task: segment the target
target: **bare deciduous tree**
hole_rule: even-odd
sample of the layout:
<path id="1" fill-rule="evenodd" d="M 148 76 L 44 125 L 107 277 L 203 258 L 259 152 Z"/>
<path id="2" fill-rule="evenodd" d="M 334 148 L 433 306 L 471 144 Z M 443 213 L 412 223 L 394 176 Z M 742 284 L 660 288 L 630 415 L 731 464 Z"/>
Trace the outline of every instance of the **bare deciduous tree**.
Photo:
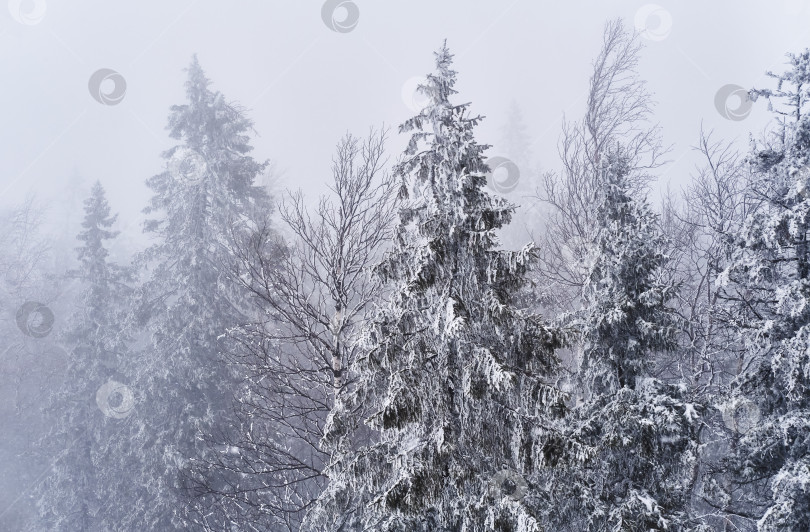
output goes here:
<path id="1" fill-rule="evenodd" d="M 717 280 L 727 264 L 733 245 L 733 234 L 741 225 L 751 205 L 746 193 L 745 166 L 730 144 L 712 141 L 711 134 L 701 131 L 699 145 L 694 148 L 699 151 L 704 162 L 698 169 L 684 195 L 682 208 L 671 198 L 664 207 L 664 227 L 670 238 L 671 273 L 681 284 L 678 300 L 678 307 L 684 326 L 681 359 L 672 361 L 658 370 L 695 385 L 716 387 L 733 377 L 724 366 L 723 356 L 734 342 L 727 327 L 728 320 L 717 315 L 724 310 L 718 304 Z"/>
<path id="2" fill-rule="evenodd" d="M 609 150 L 620 144 L 631 168 L 628 178 L 633 189 L 642 190 L 652 178 L 649 172 L 663 164 L 661 158 L 666 151 L 662 145 L 659 125 L 649 123 L 654 105 L 644 82 L 636 73 L 641 46 L 638 37 L 625 29 L 621 20 L 617 19 L 605 25 L 602 48 L 594 63 L 588 91 L 586 113 L 580 121 L 564 121 L 562 135 L 558 148 L 563 165 L 561 173 L 548 172 L 543 175 L 535 197 L 548 207 L 541 241 L 540 283 L 545 302 L 557 310 L 571 310 L 577 302 L 589 268 L 592 245 L 595 235 L 595 216 L 599 190 L 600 163 Z"/>
<path id="3" fill-rule="evenodd" d="M 716 408 L 728 391 L 729 385 L 750 363 L 751 355 L 742 343 L 738 333 L 739 319 L 729 313 L 729 307 L 723 304 L 722 276 L 730 261 L 735 247 L 734 236 L 741 228 L 747 215 L 757 207 L 757 200 L 750 194 L 748 168 L 731 143 L 713 140 L 711 133 L 701 131 L 699 143 L 695 148 L 700 154 L 702 162 L 697 168 L 680 204 L 671 196 L 665 201 L 663 223 L 670 245 L 667 251 L 672 260 L 669 273 L 680 285 L 675 307 L 681 318 L 680 349 L 668 357 L 658 359 L 655 373 L 658 377 L 687 384 L 692 398 L 707 407 L 700 428 L 700 456 L 694 464 L 691 484 L 693 512 L 718 530 L 749 530 L 752 525 L 740 503 L 740 494 L 729 482 L 720 461 L 737 443 L 740 436 L 725 426 L 723 413 Z M 720 485 L 728 497 L 717 497 Z"/>
<path id="4" fill-rule="evenodd" d="M 211 438 L 212 450 L 202 462 L 202 472 L 188 478 L 198 496 L 194 519 L 208 529 L 220 530 L 226 520 L 239 522 L 247 529 L 296 529 L 301 517 L 327 483 L 323 470 L 330 456 L 320 447 L 323 427 L 338 392 L 352 385 L 351 366 L 356 354 L 356 338 L 382 288 L 370 271 L 389 239 L 395 208 L 396 182 L 384 171 L 386 130 L 372 130 L 364 141 L 347 134 L 338 144 L 332 167 L 331 194 L 321 197 L 313 213 L 307 208 L 302 192 L 289 192 L 279 206 L 280 216 L 292 237 L 288 243 L 265 222 L 247 238 L 239 239 L 233 248 L 235 278 L 250 291 L 258 321 L 229 332 L 228 336 L 235 344 L 230 357 L 248 376 L 235 404 L 242 424 L 238 441 Z"/>

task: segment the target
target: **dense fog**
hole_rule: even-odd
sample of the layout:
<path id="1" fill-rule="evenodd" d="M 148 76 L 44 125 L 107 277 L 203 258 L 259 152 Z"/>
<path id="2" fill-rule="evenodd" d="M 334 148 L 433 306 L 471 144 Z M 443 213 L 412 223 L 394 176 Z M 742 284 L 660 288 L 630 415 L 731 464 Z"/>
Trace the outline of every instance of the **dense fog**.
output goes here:
<path id="1" fill-rule="evenodd" d="M 400 2 L 140 2 L 10 0 L 0 19 L 3 113 L 0 194 L 0 531 L 290 530 L 339 531 L 808 531 L 810 523 L 810 0 L 696 3 Z"/>

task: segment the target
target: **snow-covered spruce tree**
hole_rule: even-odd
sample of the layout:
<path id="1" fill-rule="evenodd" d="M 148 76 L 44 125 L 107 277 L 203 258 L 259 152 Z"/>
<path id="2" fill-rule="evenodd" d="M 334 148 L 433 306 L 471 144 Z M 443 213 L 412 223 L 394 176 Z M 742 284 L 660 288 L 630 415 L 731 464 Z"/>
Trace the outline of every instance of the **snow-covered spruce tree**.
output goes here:
<path id="1" fill-rule="evenodd" d="M 810 246 L 808 238 L 810 219 L 810 60 L 810 49 L 797 55 L 789 54 L 791 69 L 782 75 L 769 74 L 778 80 L 777 90 L 756 90 L 752 94 L 765 96 L 783 106 L 774 110 L 780 116 L 779 127 L 763 145 L 755 145 L 749 159 L 752 175 L 751 195 L 761 201 L 759 208 L 747 217 L 731 264 L 725 273 L 724 297 L 737 311 L 738 325 L 752 355 L 733 389 L 728 406 L 730 423 L 742 436 L 727 463 L 738 485 L 747 487 L 748 499 L 728 511 L 747 514 L 761 531 L 807 530 L 810 525 L 810 347 Z"/>
<path id="2" fill-rule="evenodd" d="M 432 531 L 466 530 L 539 531 L 536 519 L 515 494 L 515 482 L 531 484 L 533 472 L 543 461 L 548 413 L 562 404 L 562 393 L 544 380 L 554 366 L 559 336 L 535 317 L 512 305 L 534 254 L 531 244 L 518 252 L 498 251 L 495 231 L 510 221 L 513 206 L 485 191 L 484 146 L 477 143 L 472 133 L 481 118 L 469 115 L 468 104 L 451 104 L 457 74 L 451 69 L 452 57 L 445 44 L 436 54 L 436 70 L 419 89 L 430 98 L 430 105 L 400 127 L 401 132 L 414 132 L 396 173 L 402 178 L 400 220 L 393 249 L 376 269 L 394 290 L 391 299 L 369 326 L 366 351 L 357 361 L 358 378 L 355 389 L 339 398 L 327 424 L 325 440 L 333 452 L 331 466 L 326 470 L 330 483 L 305 524 L 307 530 L 367 530 Z M 379 431 L 374 440 L 356 449 L 347 443 L 354 411 L 365 411 L 367 424 Z"/>
<path id="3" fill-rule="evenodd" d="M 572 411 L 565 424 L 568 436 L 597 449 L 587 464 L 555 470 L 549 483 L 549 530 L 637 531 L 686 529 L 690 481 L 695 461 L 698 408 L 685 400 L 685 388 L 666 384 L 648 376 L 655 353 L 675 349 L 676 316 L 668 305 L 677 288 L 663 278 L 667 260 L 658 218 L 643 201 L 631 197 L 628 160 L 617 151 L 604 158 L 600 173 L 600 199 L 595 217 L 597 228 L 595 259 L 583 290 L 584 308 L 572 320 L 581 335 L 583 358 L 579 376 L 585 400 Z"/>
<path id="4" fill-rule="evenodd" d="M 107 382 L 119 380 L 118 366 L 126 354 L 126 339 L 121 335 L 122 307 L 132 290 L 125 284 L 132 279 L 130 271 L 109 261 L 105 241 L 114 239 L 118 233 L 111 230 L 117 216 L 112 216 L 102 185 L 96 181 L 84 207 L 85 215 L 78 238 L 83 243 L 78 249 L 79 268 L 68 275 L 81 281 L 83 288 L 75 311 L 61 340 L 67 345 L 70 357 L 63 387 L 52 395 L 48 409 L 56 423 L 44 441 L 45 450 L 54 451 L 53 469 L 37 488 L 37 497 L 41 520 L 32 528 L 38 530 L 79 530 L 92 531 L 110 529 L 101 523 L 110 495 L 109 478 L 114 471 L 120 473 L 116 451 L 109 446 L 110 438 L 125 420 L 105 415 L 97 403 L 97 393 Z"/>
<path id="5" fill-rule="evenodd" d="M 222 356 L 222 338 L 228 329 L 246 321 L 244 295 L 230 277 L 227 237 L 248 229 L 257 212 L 270 206 L 265 192 L 253 183 L 266 166 L 250 157 L 252 124 L 241 109 L 210 89 L 210 83 L 195 57 L 190 65 L 186 85 L 187 104 L 172 106 L 168 127 L 171 137 L 181 142 L 163 154 L 168 169 L 146 181 L 154 194 L 144 213 L 154 216 L 146 221 L 145 230 L 156 240 L 137 260 L 149 270 L 149 278 L 140 289 L 136 303 L 138 315 L 149 337 L 147 344 L 128 367 L 133 392 L 138 398 L 136 409 L 138 428 L 128 435 L 127 453 L 138 453 L 141 464 L 128 480 L 136 489 L 117 527 L 134 530 L 166 530 L 186 525 L 184 515 L 191 492 L 185 489 L 182 472 L 189 467 L 189 460 L 203 453 L 204 441 L 198 436 L 233 426 L 228 419 L 237 378 Z"/>

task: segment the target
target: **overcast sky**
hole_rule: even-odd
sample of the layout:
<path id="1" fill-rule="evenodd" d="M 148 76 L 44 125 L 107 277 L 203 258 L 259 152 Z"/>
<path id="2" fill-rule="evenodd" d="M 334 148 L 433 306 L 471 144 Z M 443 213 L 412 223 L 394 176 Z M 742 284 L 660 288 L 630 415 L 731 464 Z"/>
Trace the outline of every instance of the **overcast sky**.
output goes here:
<path id="1" fill-rule="evenodd" d="M 581 116 L 591 61 L 599 50 L 603 23 L 616 16 L 647 30 L 641 72 L 658 102 L 657 114 L 667 142 L 675 145 L 662 179 L 677 188 L 686 182 L 694 160 L 688 153 L 697 138 L 701 123 L 726 138 L 746 141 L 749 132 L 758 133 L 771 117 L 760 101 L 743 121 L 724 118 L 714 106 L 717 90 L 732 83 L 746 88 L 772 86 L 764 71 L 783 71 L 784 53 L 810 46 L 810 0 L 658 2 L 656 6 L 640 1 L 551 2 L 536 0 L 409 0 L 355 0 L 334 13 L 337 21 L 357 15 L 355 27 L 333 32 L 324 19 L 321 0 L 141 0 L 136 2 L 12 0 L 0 15 L 1 131 L 0 205 L 7 206 L 32 191 L 45 200 L 60 194 L 74 170 L 89 181 L 100 179 L 107 188 L 113 210 L 121 212 L 123 224 L 137 219 L 150 194 L 143 181 L 165 167 L 158 154 L 172 145 L 165 129 L 169 106 L 183 101 L 184 69 L 195 52 L 217 91 L 245 106 L 256 125 L 255 157 L 272 160 L 284 171 L 285 183 L 317 194 L 327 180 L 333 147 L 344 131 L 362 134 L 372 125 L 397 125 L 412 114 L 401 93 L 408 81 L 433 69 L 433 52 L 445 38 L 457 61 L 459 99 L 473 102 L 473 111 L 487 116 L 477 140 L 496 145 L 511 101 L 519 103 L 532 136 L 534 157 L 545 170 L 559 167 L 556 147 L 562 115 Z M 117 72 L 127 84 L 122 100 L 110 106 L 94 100 L 87 85 L 92 75 L 103 67 Z M 394 130 L 390 156 L 395 159 L 403 143 Z M 109 92 L 115 84 L 109 79 L 101 90 Z"/>

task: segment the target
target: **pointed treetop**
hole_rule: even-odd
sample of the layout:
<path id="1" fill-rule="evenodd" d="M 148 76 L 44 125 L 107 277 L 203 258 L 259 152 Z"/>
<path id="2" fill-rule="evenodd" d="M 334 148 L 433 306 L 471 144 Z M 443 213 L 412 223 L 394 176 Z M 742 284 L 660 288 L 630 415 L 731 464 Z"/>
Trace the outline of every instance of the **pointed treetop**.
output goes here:
<path id="1" fill-rule="evenodd" d="M 418 87 L 418 91 L 429 98 L 429 103 L 415 116 L 401 124 L 399 128 L 399 133 L 414 132 L 405 153 L 409 155 L 416 155 L 419 150 L 418 146 L 421 141 L 426 141 L 433 146 L 433 151 L 440 145 L 456 142 L 458 147 L 465 146 L 461 151 L 467 172 L 483 174 L 487 169 L 483 161 L 483 151 L 490 146 L 477 144 L 473 137 L 473 128 L 482 120 L 481 116 L 468 116 L 469 103 L 451 104 L 448 98 L 458 92 L 453 88 L 456 81 L 456 71 L 451 69 L 453 56 L 449 50 L 445 41 L 440 49 L 434 53 L 436 61 L 436 70 L 426 76 L 426 82 Z M 397 171 L 401 173 L 408 173 L 419 164 L 420 157 L 415 157 L 400 164 Z M 424 161 L 429 165 L 433 159 Z"/>
<path id="2" fill-rule="evenodd" d="M 105 264 L 108 251 L 104 248 L 103 241 L 115 238 L 119 235 L 119 231 L 114 231 L 110 229 L 117 220 L 118 214 L 111 215 L 110 208 L 106 198 L 106 193 L 100 181 L 96 181 L 92 186 L 90 195 L 84 202 L 84 218 L 81 225 L 83 229 L 76 238 L 83 243 L 80 247 L 75 248 L 79 261 L 85 264 L 84 269 L 85 273 L 92 273 L 99 274 L 99 270 L 106 270 L 107 266 Z"/>
<path id="3" fill-rule="evenodd" d="M 96 225 L 103 227 L 109 227 L 117 218 L 117 214 L 110 217 L 110 208 L 106 198 L 106 193 L 104 188 L 100 181 L 96 180 L 91 188 L 91 193 L 84 203 L 84 209 L 87 217 L 83 223 L 83 227 L 96 227 Z"/>
<path id="4" fill-rule="evenodd" d="M 186 83 L 187 92 L 190 98 L 194 94 L 198 94 L 202 91 L 206 90 L 210 84 L 210 80 L 206 76 L 204 71 L 200 64 L 196 53 L 195 53 L 189 66 L 185 69 L 188 74 L 188 77 Z"/>
<path id="5" fill-rule="evenodd" d="M 440 49 L 434 53 L 436 60 L 437 75 L 428 75 L 428 79 L 435 83 L 436 92 L 432 94 L 435 103 L 447 103 L 449 96 L 457 92 L 453 89 L 456 79 L 456 71 L 452 69 L 453 57 L 448 48 L 446 38 Z"/>
<path id="6" fill-rule="evenodd" d="M 100 181 L 101 180 L 96 180 L 93 184 L 91 188 L 91 195 L 94 197 L 103 196 L 104 194 L 104 189 Z"/>
<path id="7" fill-rule="evenodd" d="M 417 91 L 426 96 L 429 100 L 429 104 L 416 116 L 427 117 L 434 113 L 430 110 L 440 107 L 449 107 L 449 97 L 458 92 L 453 89 L 456 79 L 456 71 L 452 70 L 453 55 L 450 53 L 445 40 L 440 48 L 434 52 L 436 67 L 436 71 L 426 75 L 426 81 L 417 87 Z M 407 123 L 400 127 L 400 132 L 407 131 L 413 129 Z"/>

